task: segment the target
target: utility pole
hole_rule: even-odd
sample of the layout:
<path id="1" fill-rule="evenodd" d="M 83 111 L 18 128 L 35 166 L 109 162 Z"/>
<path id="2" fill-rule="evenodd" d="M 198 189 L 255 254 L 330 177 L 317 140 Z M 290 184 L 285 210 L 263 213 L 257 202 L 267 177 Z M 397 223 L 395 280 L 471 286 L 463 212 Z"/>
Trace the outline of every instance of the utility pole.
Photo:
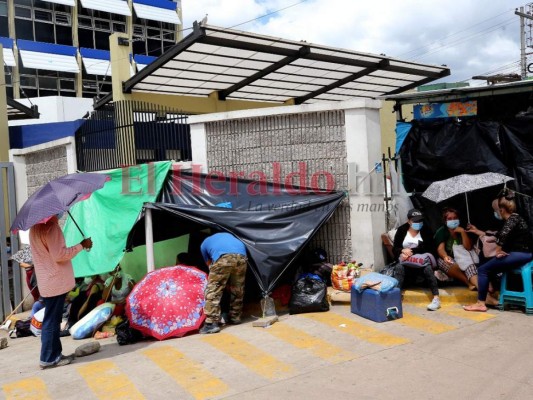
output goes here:
<path id="1" fill-rule="evenodd" d="M 528 71 L 527 58 L 528 53 L 526 53 L 526 19 L 533 21 L 533 17 L 532 13 L 533 7 L 533 3 L 530 3 L 525 6 L 529 8 L 526 13 L 523 6 L 518 9 L 514 11 L 516 15 L 520 16 L 520 28 L 521 50 L 521 56 L 520 60 L 521 72 L 521 76 L 522 80 L 526 79 Z M 532 37 L 529 37 L 529 41 L 531 41 Z M 531 27 L 531 23 L 527 24 Z M 527 47 L 531 47 L 530 43 Z"/>

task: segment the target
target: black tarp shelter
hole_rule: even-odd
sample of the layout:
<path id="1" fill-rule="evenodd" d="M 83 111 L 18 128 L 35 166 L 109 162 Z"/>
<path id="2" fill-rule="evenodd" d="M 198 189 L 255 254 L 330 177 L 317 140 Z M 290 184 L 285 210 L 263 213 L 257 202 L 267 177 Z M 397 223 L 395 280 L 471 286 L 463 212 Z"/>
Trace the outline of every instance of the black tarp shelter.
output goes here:
<path id="1" fill-rule="evenodd" d="M 432 206 L 419 195 L 432 183 L 464 173 L 475 174 L 486 172 L 496 172 L 515 178 L 509 186 L 522 195 L 517 196 L 517 201 L 522 214 L 533 229 L 533 116 L 522 116 L 498 121 L 483 121 L 479 119 L 420 121 L 414 121 L 410 132 L 403 144 L 400 153 L 403 170 L 404 183 L 407 190 L 416 193 L 415 197 L 428 209 Z M 491 221 L 492 210 L 490 202 L 502 187 L 498 187 L 478 194 L 474 193 L 469 205 L 474 209 L 473 224 Z M 462 202 L 454 205 L 460 207 Z"/>
<path id="2" fill-rule="evenodd" d="M 263 181 L 254 181 L 216 175 L 174 171 L 164 185 L 158 202 L 145 204 L 144 212 L 128 236 L 128 248 L 132 248 L 152 241 L 146 234 L 153 235 L 153 241 L 159 241 L 201 230 L 207 227 L 232 233 L 244 242 L 249 254 L 249 264 L 260 288 L 264 295 L 270 293 L 280 277 L 324 223 L 330 218 L 337 207 L 345 197 L 345 193 L 337 191 L 322 191 L 318 189 L 306 188 Z M 153 228 L 147 229 L 145 222 L 149 218 Z M 216 206 L 224 203 L 232 208 Z"/>

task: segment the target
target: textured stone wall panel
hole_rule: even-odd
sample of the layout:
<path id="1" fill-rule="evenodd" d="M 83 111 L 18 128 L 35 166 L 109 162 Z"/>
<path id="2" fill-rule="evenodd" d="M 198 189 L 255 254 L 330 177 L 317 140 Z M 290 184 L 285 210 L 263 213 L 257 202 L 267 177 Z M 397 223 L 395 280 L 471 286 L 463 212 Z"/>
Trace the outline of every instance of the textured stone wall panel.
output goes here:
<path id="1" fill-rule="evenodd" d="M 207 157 L 210 171 L 220 171 L 228 176 L 232 173 L 239 173 L 246 178 L 259 179 L 258 171 L 263 173 L 268 180 L 272 180 L 275 163 L 281 168 L 282 184 L 289 173 L 300 172 L 301 162 L 305 163 L 306 174 L 303 178 L 306 185 L 311 186 L 313 174 L 317 174 L 319 188 L 326 189 L 327 181 L 324 177 L 324 173 L 332 174 L 334 181 L 334 190 L 347 190 L 348 174 L 344 116 L 343 110 L 325 112 L 270 116 L 211 122 L 206 124 L 207 148 Z M 344 200 L 332 217 L 320 230 L 311 243 L 311 247 L 322 247 L 327 251 L 331 262 L 351 259 L 350 220 L 350 210 L 348 201 Z M 300 177 L 293 177 L 292 181 L 293 185 L 300 185 Z"/>
<path id="2" fill-rule="evenodd" d="M 41 186 L 58 177 L 68 174 L 66 147 L 64 146 L 60 146 L 29 154 L 25 156 L 26 164 L 26 169 L 28 189 L 28 196 L 30 196 Z"/>

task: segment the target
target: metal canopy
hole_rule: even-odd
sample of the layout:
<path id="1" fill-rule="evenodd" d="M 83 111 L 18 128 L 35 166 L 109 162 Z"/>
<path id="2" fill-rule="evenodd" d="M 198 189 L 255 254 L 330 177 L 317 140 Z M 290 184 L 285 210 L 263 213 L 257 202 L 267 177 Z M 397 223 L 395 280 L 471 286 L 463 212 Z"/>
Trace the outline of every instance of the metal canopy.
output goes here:
<path id="1" fill-rule="evenodd" d="M 467 99 L 473 99 L 498 95 L 505 95 L 523 93 L 533 93 L 533 80 L 526 80 L 514 82 L 475 87 L 465 87 L 449 89 L 444 89 L 410 93 L 399 94 L 390 96 L 383 96 L 383 100 L 390 100 L 395 101 L 399 104 L 409 104 L 445 102 L 456 101 L 461 101 Z"/>
<path id="2" fill-rule="evenodd" d="M 38 106 L 32 104 L 31 108 L 26 106 L 19 102 L 7 96 L 7 115 L 9 121 L 14 120 L 22 119 L 39 118 Z"/>
<path id="3" fill-rule="evenodd" d="M 375 98 L 379 96 L 396 94 L 451 74 L 448 67 L 421 64 L 398 60 L 381 55 L 376 55 L 288 40 L 200 24 L 195 22 L 192 33 L 186 37 L 141 71 L 123 84 L 124 92 L 147 92 L 206 97 L 217 91 L 219 100 L 230 99 L 282 103 L 293 100 L 295 104 L 348 100 L 355 98 Z"/>

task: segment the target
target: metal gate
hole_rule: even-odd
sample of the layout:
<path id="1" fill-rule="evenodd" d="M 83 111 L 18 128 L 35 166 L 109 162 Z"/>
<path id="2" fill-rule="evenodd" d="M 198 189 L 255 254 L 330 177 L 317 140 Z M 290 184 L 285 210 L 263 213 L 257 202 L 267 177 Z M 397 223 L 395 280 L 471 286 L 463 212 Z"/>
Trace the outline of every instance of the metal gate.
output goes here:
<path id="1" fill-rule="evenodd" d="M 85 171 L 92 171 L 105 170 L 155 161 L 173 160 L 178 161 L 191 161 L 192 155 L 190 133 L 190 128 L 187 115 L 178 110 L 137 101 L 119 101 L 112 104 L 108 104 L 93 112 L 75 134 L 76 142 L 77 164 L 78 170 Z"/>
<path id="2" fill-rule="evenodd" d="M 18 263 L 10 260 L 11 255 L 19 250 L 19 246 L 18 239 L 16 235 L 11 236 L 9 229 L 16 215 L 15 189 L 14 170 L 12 163 L 0 162 L 0 264 L 1 268 L 0 273 L 0 308 L 1 322 L 12 312 L 13 308 L 21 302 L 21 273 Z"/>

